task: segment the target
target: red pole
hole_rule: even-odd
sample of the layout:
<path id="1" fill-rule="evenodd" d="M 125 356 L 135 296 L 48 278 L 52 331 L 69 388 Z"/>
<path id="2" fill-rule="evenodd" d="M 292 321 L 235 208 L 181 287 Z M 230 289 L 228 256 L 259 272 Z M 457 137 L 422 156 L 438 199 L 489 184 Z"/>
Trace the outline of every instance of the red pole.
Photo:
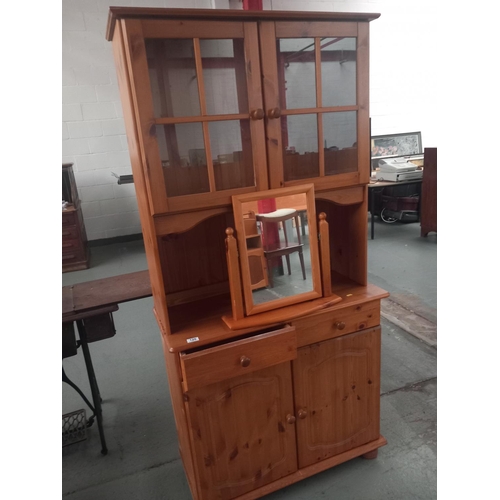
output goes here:
<path id="1" fill-rule="evenodd" d="M 262 0 L 243 0 L 243 10 L 263 10 L 262 4 Z"/>

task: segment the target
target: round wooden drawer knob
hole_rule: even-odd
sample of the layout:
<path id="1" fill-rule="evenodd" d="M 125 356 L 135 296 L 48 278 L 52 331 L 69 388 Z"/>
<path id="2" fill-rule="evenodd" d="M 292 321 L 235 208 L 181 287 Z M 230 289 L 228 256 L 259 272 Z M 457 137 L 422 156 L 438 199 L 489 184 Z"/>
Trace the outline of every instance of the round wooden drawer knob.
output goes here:
<path id="1" fill-rule="evenodd" d="M 298 412 L 298 417 L 301 419 L 303 419 L 307 417 L 307 411 L 303 409 L 300 409 Z"/>
<path id="2" fill-rule="evenodd" d="M 294 424 L 296 420 L 295 416 L 290 414 L 288 414 L 286 418 L 288 424 Z"/>
<path id="3" fill-rule="evenodd" d="M 343 330 L 345 327 L 345 322 L 337 322 L 336 321 L 335 326 L 338 330 Z"/>
<path id="4" fill-rule="evenodd" d="M 280 108 L 273 108 L 268 110 L 268 117 L 271 119 L 279 118 L 281 115 L 281 113 Z"/>
<path id="5" fill-rule="evenodd" d="M 263 119 L 265 114 L 263 109 L 255 109 L 250 112 L 250 117 L 254 120 L 259 120 Z"/>
<path id="6" fill-rule="evenodd" d="M 243 367 L 247 367 L 249 366 L 251 361 L 250 358 L 249 358 L 245 356 L 241 356 L 240 361 L 241 366 Z"/>

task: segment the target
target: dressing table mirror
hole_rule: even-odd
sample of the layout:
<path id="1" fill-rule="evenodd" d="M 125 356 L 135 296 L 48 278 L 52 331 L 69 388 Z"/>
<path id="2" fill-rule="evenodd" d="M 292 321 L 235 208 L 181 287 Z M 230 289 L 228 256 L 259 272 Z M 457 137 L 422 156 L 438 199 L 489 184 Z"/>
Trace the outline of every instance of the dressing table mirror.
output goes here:
<path id="1" fill-rule="evenodd" d="M 240 261 L 241 277 L 246 314 L 251 315 L 323 297 L 322 290 L 313 184 L 234 196 L 232 199 Z"/>

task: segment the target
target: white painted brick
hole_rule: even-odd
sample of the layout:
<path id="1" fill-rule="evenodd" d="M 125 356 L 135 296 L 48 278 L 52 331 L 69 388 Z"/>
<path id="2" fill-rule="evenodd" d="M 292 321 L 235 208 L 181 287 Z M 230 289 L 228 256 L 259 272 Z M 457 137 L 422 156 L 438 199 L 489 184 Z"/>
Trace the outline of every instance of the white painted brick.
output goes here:
<path id="1" fill-rule="evenodd" d="M 272 10 L 281 10 L 310 11 L 333 11 L 333 5 L 329 2 L 314 1 L 292 0 L 273 0 L 272 5 Z"/>
<path id="2" fill-rule="evenodd" d="M 136 198 L 135 186 L 132 182 L 131 184 L 125 184 L 119 185 L 117 184 L 113 186 L 114 194 L 115 198 L 130 197 Z"/>
<path id="3" fill-rule="evenodd" d="M 109 168 L 124 167 L 131 167 L 130 156 L 128 151 L 119 151 L 115 152 L 110 152 L 106 153 L 107 157 L 107 163 Z"/>
<path id="4" fill-rule="evenodd" d="M 104 231 L 94 231 L 87 229 L 86 228 L 87 236 L 88 240 L 91 241 L 98 240 L 106 238 L 106 232 Z"/>
<path id="5" fill-rule="evenodd" d="M 70 139 L 62 141 L 62 151 L 64 156 L 73 155 L 81 155 L 90 152 L 88 141 L 87 139 Z"/>
<path id="6" fill-rule="evenodd" d="M 69 138 L 69 134 L 67 124 L 63 122 L 62 125 L 62 140 L 70 139 Z"/>
<path id="7" fill-rule="evenodd" d="M 106 229 L 110 227 L 109 217 L 103 216 L 97 217 L 90 217 L 85 219 L 85 223 L 86 231 L 88 235 L 89 239 L 97 239 L 104 238 Z M 100 234 L 98 233 L 102 233 L 100 237 L 94 236 Z"/>
<path id="8" fill-rule="evenodd" d="M 117 183 L 117 179 L 112 174 L 112 170 L 110 169 L 100 169 L 94 171 L 94 184 L 96 185 L 111 184 L 115 184 Z"/>
<path id="9" fill-rule="evenodd" d="M 93 65 L 98 66 L 105 66 L 114 69 L 114 59 L 112 50 L 112 46 L 109 41 L 107 46 L 88 49 L 88 54 L 91 60 Z"/>
<path id="10" fill-rule="evenodd" d="M 111 224 L 112 224 L 111 228 L 123 228 L 127 227 L 140 226 L 140 221 L 138 212 L 127 212 L 125 213 L 115 214 L 109 216 Z"/>
<path id="11" fill-rule="evenodd" d="M 107 23 L 108 14 L 105 12 L 84 12 L 83 14 L 86 30 L 99 33 L 104 37 L 105 35 Z"/>
<path id="12" fill-rule="evenodd" d="M 77 82 L 74 70 L 71 68 L 64 68 L 63 66 L 62 71 L 62 85 L 65 86 L 72 86 L 77 85 Z"/>
<path id="13" fill-rule="evenodd" d="M 80 104 L 62 104 L 62 120 L 66 122 L 69 121 L 78 121 L 83 120 L 82 108 Z"/>
<path id="14" fill-rule="evenodd" d="M 108 103 L 105 102 L 101 103 L 84 103 L 81 105 L 83 114 L 83 119 L 88 120 L 103 120 L 107 119 L 116 118 L 117 116 L 114 103 Z"/>
<path id="15" fill-rule="evenodd" d="M 95 88 L 96 92 L 98 101 L 119 101 L 120 97 L 118 86 L 110 84 L 111 85 L 97 86 Z"/>
<path id="16" fill-rule="evenodd" d="M 75 157 L 73 156 L 62 156 L 62 163 L 70 163 L 74 165 L 75 163 Z"/>
<path id="17" fill-rule="evenodd" d="M 97 98 L 96 89 L 94 86 L 84 86 L 76 85 L 78 86 L 63 87 L 62 92 L 62 103 L 65 104 L 81 103 L 86 102 L 97 102 Z"/>
<path id="18" fill-rule="evenodd" d="M 75 156 L 75 167 L 77 171 L 93 170 L 105 168 L 108 168 L 108 162 L 107 154 L 102 153 L 100 154 L 88 154 L 80 156 Z"/>
<path id="19" fill-rule="evenodd" d="M 86 29 L 85 25 L 84 16 L 82 12 L 77 12 L 65 9 L 62 9 L 62 30 L 73 31 L 82 30 L 82 31 Z"/>
<path id="20" fill-rule="evenodd" d="M 121 101 L 116 101 L 115 103 L 114 101 L 116 117 L 121 118 L 123 118 L 123 110 L 122 106 Z"/>
<path id="21" fill-rule="evenodd" d="M 122 147 L 122 149 L 127 150 L 128 150 L 128 145 L 127 136 L 125 135 L 121 135 L 123 136 L 120 136 Z"/>
<path id="22" fill-rule="evenodd" d="M 102 127 L 100 121 L 89 121 L 81 122 L 70 122 L 66 125 L 68 125 L 69 133 L 71 138 L 86 138 L 102 136 Z"/>
<path id="23" fill-rule="evenodd" d="M 110 73 L 109 68 L 100 66 L 90 66 L 85 67 L 76 67 L 75 72 L 77 83 L 80 85 L 104 85 L 110 83 Z"/>
<path id="24" fill-rule="evenodd" d="M 100 205 L 101 201 L 94 201 L 92 202 L 82 202 L 81 205 L 82 210 L 84 218 L 86 219 L 92 217 L 97 217 L 102 215 Z"/>
<path id="25" fill-rule="evenodd" d="M 86 187 L 90 187 L 95 185 L 95 170 L 89 170 L 87 171 L 76 171 L 74 172 L 76 184 L 79 189 Z"/>
<path id="26" fill-rule="evenodd" d="M 138 206 L 136 198 L 132 197 L 125 197 L 117 199 L 106 200 L 100 201 L 101 207 L 102 215 L 118 214 L 130 212 L 138 212 Z"/>
<path id="27" fill-rule="evenodd" d="M 79 190 L 81 201 L 89 202 L 94 201 L 98 201 L 113 198 L 113 185 L 98 185 L 100 186 L 87 187 L 83 187 Z"/>
<path id="28" fill-rule="evenodd" d="M 103 135 L 107 136 L 108 135 L 120 135 L 125 134 L 125 125 L 123 119 L 116 119 L 114 120 L 105 120 L 101 122 L 102 127 Z"/>
<path id="29" fill-rule="evenodd" d="M 119 151 L 124 150 L 121 143 L 120 136 L 104 136 L 102 137 L 89 138 L 89 142 L 90 148 L 92 153 L 100 153 L 114 151 Z"/>
<path id="30" fill-rule="evenodd" d="M 98 12 L 99 10 L 99 6 L 100 0 L 64 0 L 63 4 L 65 9 L 75 11 Z"/>

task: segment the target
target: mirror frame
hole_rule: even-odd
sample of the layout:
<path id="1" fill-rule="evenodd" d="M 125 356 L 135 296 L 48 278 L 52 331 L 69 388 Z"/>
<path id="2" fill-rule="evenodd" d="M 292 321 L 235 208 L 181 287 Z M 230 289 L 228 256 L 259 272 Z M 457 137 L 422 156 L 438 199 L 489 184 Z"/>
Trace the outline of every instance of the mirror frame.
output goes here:
<path id="1" fill-rule="evenodd" d="M 239 251 L 242 287 L 246 311 L 246 315 L 252 315 L 311 300 L 322 297 L 322 289 L 317 226 L 315 205 L 314 184 L 306 184 L 292 187 L 281 188 L 253 193 L 232 196 L 232 200 L 236 232 Z M 260 304 L 254 304 L 252 294 L 249 262 L 244 228 L 243 211 L 243 204 L 247 202 L 253 202 L 265 199 L 287 196 L 298 194 L 306 194 L 307 216 L 309 231 L 309 246 L 311 257 L 311 268 L 313 287 L 311 291 L 288 297 L 285 297 Z"/>

